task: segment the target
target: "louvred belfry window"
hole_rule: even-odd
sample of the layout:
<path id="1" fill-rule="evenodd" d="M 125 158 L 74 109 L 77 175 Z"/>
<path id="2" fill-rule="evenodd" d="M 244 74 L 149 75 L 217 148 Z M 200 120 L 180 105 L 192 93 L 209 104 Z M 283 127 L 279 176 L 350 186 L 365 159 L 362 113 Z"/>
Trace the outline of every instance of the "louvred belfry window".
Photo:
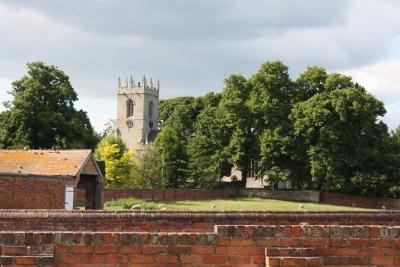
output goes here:
<path id="1" fill-rule="evenodd" d="M 153 110 L 154 106 L 153 108 L 154 105 L 152 101 L 150 101 L 149 106 L 149 118 L 151 119 L 153 116 Z"/>
<path id="2" fill-rule="evenodd" d="M 126 108 L 126 115 L 127 119 L 128 117 L 132 117 L 133 115 L 134 105 L 132 100 L 130 98 L 128 101 L 127 99 Z"/>

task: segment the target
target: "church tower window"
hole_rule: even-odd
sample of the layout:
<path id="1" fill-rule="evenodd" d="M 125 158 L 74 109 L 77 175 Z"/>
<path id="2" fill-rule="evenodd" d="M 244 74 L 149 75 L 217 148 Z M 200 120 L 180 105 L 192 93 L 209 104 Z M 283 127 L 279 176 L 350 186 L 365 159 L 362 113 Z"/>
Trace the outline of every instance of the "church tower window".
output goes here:
<path id="1" fill-rule="evenodd" d="M 128 99 L 126 103 L 126 117 L 129 118 L 127 117 L 132 117 L 133 115 L 134 105 L 132 100 L 130 99 Z"/>
<path id="2" fill-rule="evenodd" d="M 149 104 L 149 117 L 151 120 L 153 116 L 153 112 L 154 106 L 153 101 L 150 101 Z"/>

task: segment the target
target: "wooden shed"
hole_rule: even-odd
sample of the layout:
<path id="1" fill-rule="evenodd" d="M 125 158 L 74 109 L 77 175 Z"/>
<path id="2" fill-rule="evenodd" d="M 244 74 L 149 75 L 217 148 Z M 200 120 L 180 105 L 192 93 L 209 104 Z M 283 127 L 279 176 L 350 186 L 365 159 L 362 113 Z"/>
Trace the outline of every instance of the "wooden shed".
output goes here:
<path id="1" fill-rule="evenodd" d="M 85 188 L 85 203 L 84 205 L 86 209 L 103 209 L 103 197 L 104 179 L 100 169 L 93 157 L 90 150 L 0 150 L 0 209 L 62 209 L 71 210 L 75 208 L 77 203 L 76 199 L 77 188 Z"/>

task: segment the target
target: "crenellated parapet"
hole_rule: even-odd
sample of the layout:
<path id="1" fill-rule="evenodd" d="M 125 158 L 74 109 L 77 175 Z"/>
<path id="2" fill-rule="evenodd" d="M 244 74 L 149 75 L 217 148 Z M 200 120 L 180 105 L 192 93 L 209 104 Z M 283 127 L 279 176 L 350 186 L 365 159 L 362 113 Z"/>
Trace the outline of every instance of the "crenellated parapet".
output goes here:
<path id="1" fill-rule="evenodd" d="M 142 93 L 154 95 L 158 96 L 159 95 L 160 83 L 158 78 L 156 82 L 155 81 L 154 83 L 152 77 L 148 80 L 144 74 L 143 77 L 141 81 L 136 82 L 134 81 L 132 74 L 128 80 L 127 76 L 123 82 L 119 76 L 118 81 L 118 86 L 117 88 L 118 94 L 131 93 Z"/>

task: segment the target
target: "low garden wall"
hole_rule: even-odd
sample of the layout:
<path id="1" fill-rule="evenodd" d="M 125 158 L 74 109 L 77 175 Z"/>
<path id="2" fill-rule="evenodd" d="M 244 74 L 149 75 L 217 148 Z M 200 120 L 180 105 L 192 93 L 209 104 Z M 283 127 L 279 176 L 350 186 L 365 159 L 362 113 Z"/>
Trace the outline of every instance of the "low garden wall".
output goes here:
<path id="1" fill-rule="evenodd" d="M 191 266 L 312 266 L 400 266 L 400 227 L 394 226 L 366 225 L 362 226 L 324 225 L 302 225 L 216 225 L 212 231 L 205 233 L 188 233 L 178 232 L 172 233 L 158 232 L 67 232 L 63 231 L 53 232 L 20 232 L 6 231 L 0 232 L 0 243 L 1 251 L 0 262 L 1 266 L 29 265 L 52 266 Z"/>
<path id="2" fill-rule="evenodd" d="M 379 198 L 375 198 L 363 196 L 352 195 L 344 194 L 340 194 L 325 192 L 321 192 L 320 198 L 320 202 L 323 203 L 339 205 L 350 206 L 370 208 L 379 209 L 387 209 L 400 210 L 400 199 Z"/>
<path id="3" fill-rule="evenodd" d="M 127 231 L 139 231 L 188 232 L 211 232 L 215 225 L 249 225 L 253 224 L 262 225 L 291 225 L 300 224 L 305 222 L 312 225 L 399 225 L 400 219 L 400 211 L 362 212 L 164 212 L 160 212 L 108 211 L 74 211 L 50 210 L 0 210 L 0 231 L 88 231 L 97 232 L 106 231 L 110 232 Z"/>

